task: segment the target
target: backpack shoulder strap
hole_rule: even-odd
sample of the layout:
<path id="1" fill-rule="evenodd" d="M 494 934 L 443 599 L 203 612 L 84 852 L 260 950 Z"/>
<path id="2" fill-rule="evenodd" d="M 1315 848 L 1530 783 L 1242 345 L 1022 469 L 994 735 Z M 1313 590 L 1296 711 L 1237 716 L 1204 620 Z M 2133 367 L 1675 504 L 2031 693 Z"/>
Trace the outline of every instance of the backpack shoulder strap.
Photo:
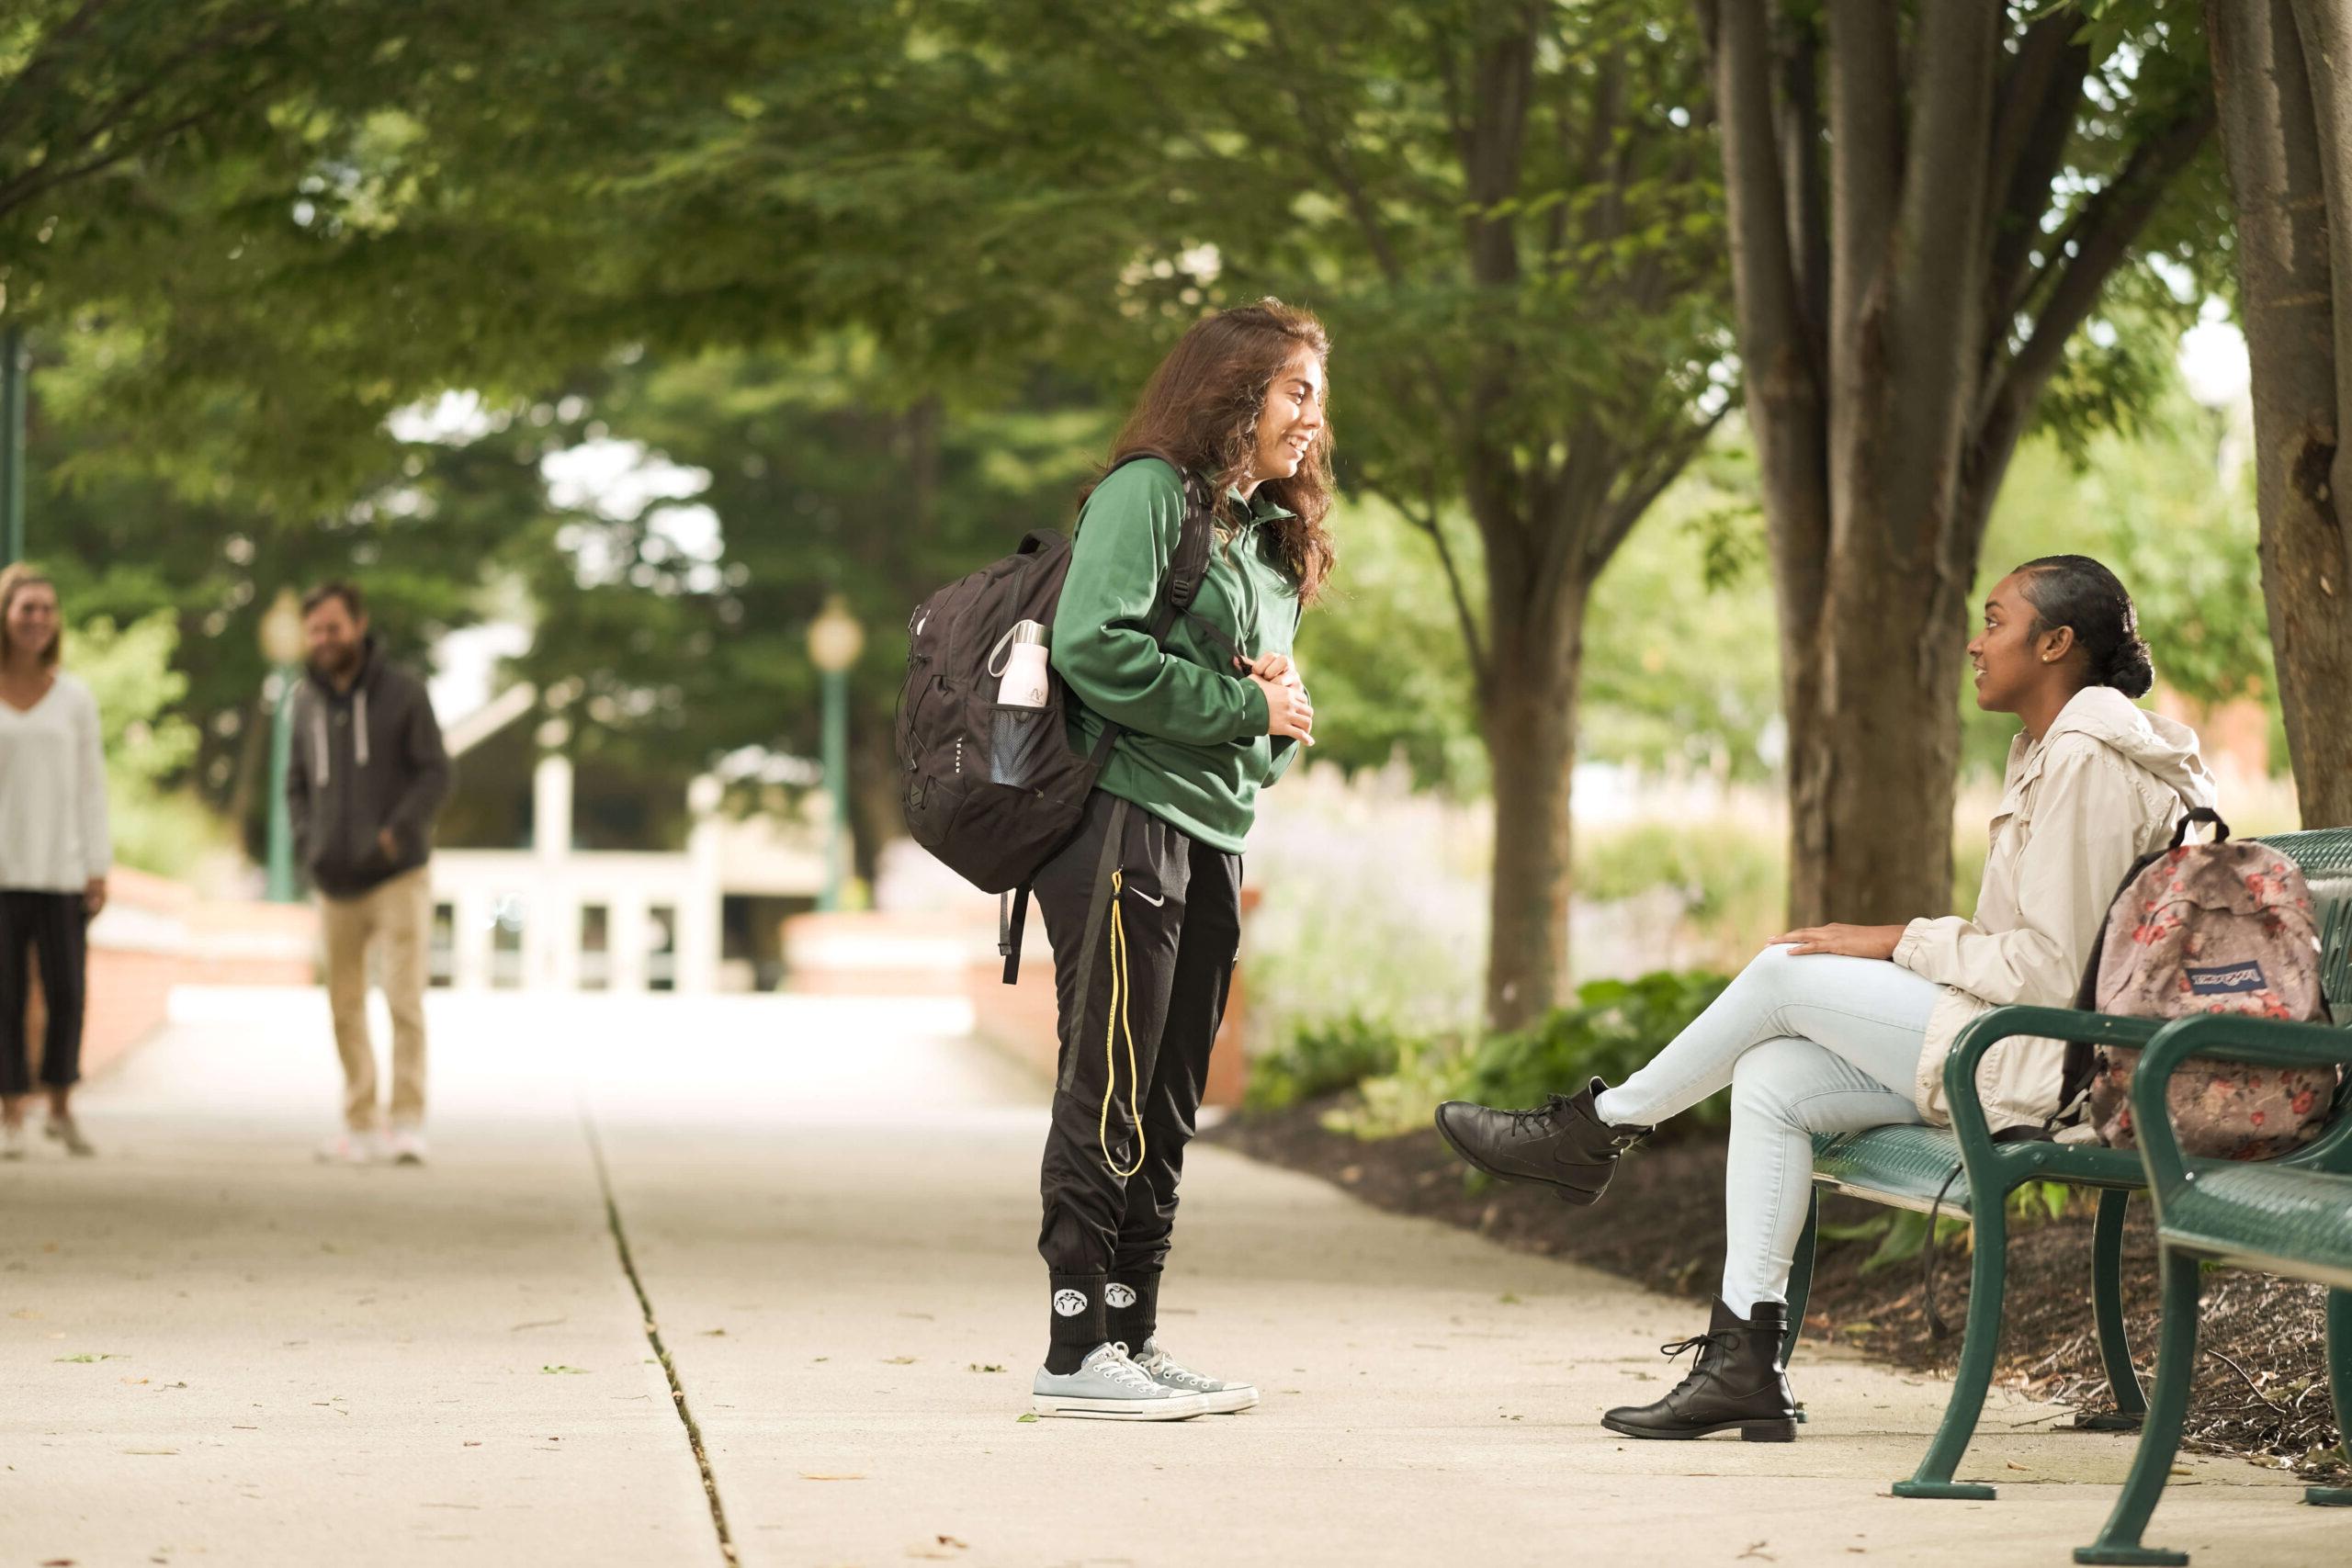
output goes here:
<path id="1" fill-rule="evenodd" d="M 1171 558 L 1167 586 L 1167 598 L 1180 613 L 1188 611 L 1206 572 L 1214 542 L 1213 502 L 1204 481 L 1176 457 L 1158 448 L 1134 448 L 1120 453 L 1106 474 L 1138 459 L 1154 458 L 1168 464 L 1178 474 L 1184 496 L 1184 514 L 1178 546 Z"/>

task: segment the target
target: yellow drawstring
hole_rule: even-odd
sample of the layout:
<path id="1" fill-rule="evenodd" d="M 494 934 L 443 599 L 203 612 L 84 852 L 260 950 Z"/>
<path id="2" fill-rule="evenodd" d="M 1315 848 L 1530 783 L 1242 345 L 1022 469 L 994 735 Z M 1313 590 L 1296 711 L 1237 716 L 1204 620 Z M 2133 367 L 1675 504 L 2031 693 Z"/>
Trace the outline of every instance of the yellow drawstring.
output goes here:
<path id="1" fill-rule="evenodd" d="M 1123 1180 L 1136 1174 L 1145 1159 L 1145 1138 L 1139 1109 L 1140 1085 L 1128 1015 L 1129 986 L 1123 912 L 1118 899 L 1123 888 L 1123 873 L 1114 870 L 1111 921 L 1112 997 L 1105 1040 L 1106 1087 L 1098 1130 L 1098 1140 L 1110 1172 Z M 1138 1149 L 1134 1166 L 1122 1171 L 1108 1147 L 1108 1117 L 1115 1094 L 1115 1037 L 1123 1032 L 1126 1037 L 1131 1089 L 1128 1115 L 1134 1125 Z"/>

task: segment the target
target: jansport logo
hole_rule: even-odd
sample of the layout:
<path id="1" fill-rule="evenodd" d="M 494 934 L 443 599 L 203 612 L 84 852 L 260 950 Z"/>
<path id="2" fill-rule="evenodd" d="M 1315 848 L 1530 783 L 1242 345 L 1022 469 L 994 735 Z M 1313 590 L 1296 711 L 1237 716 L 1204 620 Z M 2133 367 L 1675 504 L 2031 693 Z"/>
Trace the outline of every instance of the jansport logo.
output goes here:
<path id="1" fill-rule="evenodd" d="M 2234 965 L 2207 968 L 2188 967 L 2185 971 L 2191 994 L 2203 996 L 2247 993 L 2267 988 L 2267 979 L 2258 963 L 2249 962 Z"/>
<path id="2" fill-rule="evenodd" d="M 1057 1292 L 1053 1300 L 1054 1309 L 1057 1314 L 1067 1317 L 1078 1315 L 1086 1310 L 1089 1298 L 1083 1293 L 1074 1290 L 1064 1290 Z"/>

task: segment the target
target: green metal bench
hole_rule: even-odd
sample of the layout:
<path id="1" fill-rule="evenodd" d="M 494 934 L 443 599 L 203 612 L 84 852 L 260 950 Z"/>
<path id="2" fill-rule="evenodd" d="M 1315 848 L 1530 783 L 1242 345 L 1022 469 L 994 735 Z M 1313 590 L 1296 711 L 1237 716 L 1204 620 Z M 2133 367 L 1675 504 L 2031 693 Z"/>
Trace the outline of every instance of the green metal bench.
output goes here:
<path id="1" fill-rule="evenodd" d="M 2094 1310 L 2101 1357 L 2119 1411 L 2088 1424 L 2128 1428 L 2140 1425 L 2147 1410 L 2126 1337 L 2120 1296 L 2122 1234 L 2130 1194 L 2148 1189 L 2140 1155 L 2094 1145 L 1994 1141 L 1976 1091 L 1976 1070 L 1989 1047 L 2013 1034 L 2144 1047 L 2164 1022 L 2052 1008 L 2012 1006 L 1996 1009 L 1973 1022 L 1955 1042 L 1943 1069 L 1952 1127 L 1893 1126 L 1815 1138 L 1814 1202 L 1794 1256 L 1790 1289 L 1791 1352 L 1795 1349 L 1814 1268 L 1820 1193 L 1827 1190 L 1886 1205 L 1928 1212 L 1955 1170 L 1941 1206 L 1975 1228 L 1968 1310 L 1952 1393 L 1931 1445 L 1912 1476 L 1893 1484 L 1896 1496 L 1990 1500 L 1995 1487 L 1953 1479 L 1977 1425 L 1996 1360 L 2006 1278 L 2007 1201 L 2020 1186 L 2052 1180 L 2099 1190 L 2092 1258 Z M 2352 1024 L 2352 829 L 2332 829 L 2265 838 L 2303 869 L 2322 917 L 2322 987 L 2336 1018 Z M 2346 1085 L 2329 1129 L 2312 1145 L 2267 1167 L 2330 1168 L 2352 1150 L 2352 1084 Z"/>
<path id="2" fill-rule="evenodd" d="M 2132 1085 L 2132 1111 L 2157 1225 L 2163 1311 L 2154 1393 L 2129 1478 L 2096 1544 L 2075 1550 L 2075 1562 L 2097 1564 L 2187 1564 L 2187 1553 L 2143 1547 L 2142 1533 L 2168 1478 L 2181 1436 L 2196 1359 L 2200 1277 L 2206 1260 L 2329 1285 L 2326 1314 L 2330 1387 L 2340 1432 L 2352 1418 L 2352 1148 L 2335 1139 L 2335 1157 L 2321 1163 L 2185 1161 L 2168 1118 L 2165 1087 L 2173 1071 L 2193 1053 L 2279 1065 L 2352 1064 L 2352 1030 L 2211 1015 L 2182 1020 L 2160 1031 L 2143 1055 Z M 2305 1500 L 2325 1506 L 2352 1506 L 2352 1488 L 2311 1487 Z"/>

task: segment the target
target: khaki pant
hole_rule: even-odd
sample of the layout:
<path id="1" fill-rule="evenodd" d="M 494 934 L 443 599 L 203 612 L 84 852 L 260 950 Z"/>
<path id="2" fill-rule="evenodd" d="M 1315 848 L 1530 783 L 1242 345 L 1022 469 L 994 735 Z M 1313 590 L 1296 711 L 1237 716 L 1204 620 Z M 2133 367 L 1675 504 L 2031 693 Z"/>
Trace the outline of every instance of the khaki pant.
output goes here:
<path id="1" fill-rule="evenodd" d="M 367 1013 L 368 947 L 376 945 L 380 977 L 393 1023 L 390 1119 L 395 1126 L 420 1127 L 424 1109 L 426 1047 L 424 1008 L 432 904 L 428 868 L 422 867 L 392 878 L 357 898 L 322 898 L 328 988 L 337 1047 L 346 1081 L 345 1111 L 348 1128 L 369 1132 L 378 1124 L 377 1070 Z"/>

